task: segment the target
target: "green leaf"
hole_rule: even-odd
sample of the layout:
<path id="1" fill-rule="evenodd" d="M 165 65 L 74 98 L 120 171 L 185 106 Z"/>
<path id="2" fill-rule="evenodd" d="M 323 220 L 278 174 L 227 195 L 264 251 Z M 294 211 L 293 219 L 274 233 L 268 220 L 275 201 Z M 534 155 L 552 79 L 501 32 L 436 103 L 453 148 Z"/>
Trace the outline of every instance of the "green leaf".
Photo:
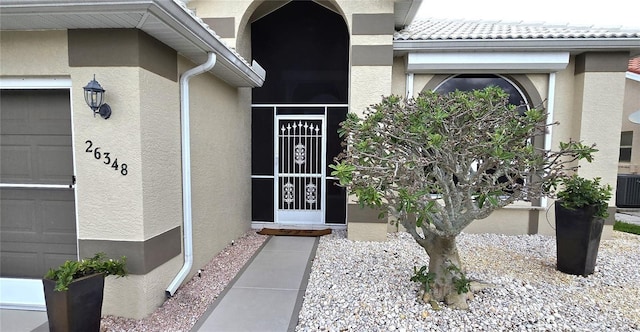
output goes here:
<path id="1" fill-rule="evenodd" d="M 330 164 L 328 167 L 334 171 L 331 171 L 331 175 L 338 178 L 341 186 L 345 186 L 351 183 L 353 178 L 353 173 L 356 169 L 356 167 L 352 165 L 348 164 L 344 162 L 341 162 L 337 164 Z"/>
<path id="2" fill-rule="evenodd" d="M 486 199 L 487 198 L 485 194 L 480 194 L 477 199 L 479 209 L 480 208 L 482 208 Z"/>

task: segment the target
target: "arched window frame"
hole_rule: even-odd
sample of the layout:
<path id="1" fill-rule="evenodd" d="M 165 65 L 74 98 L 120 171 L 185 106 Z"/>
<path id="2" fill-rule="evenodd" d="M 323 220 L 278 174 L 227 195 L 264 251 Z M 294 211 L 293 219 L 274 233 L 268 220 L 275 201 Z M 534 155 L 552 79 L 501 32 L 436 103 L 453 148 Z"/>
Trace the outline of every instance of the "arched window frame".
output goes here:
<path id="1" fill-rule="evenodd" d="M 459 78 L 462 76 L 467 76 L 470 78 L 491 78 L 491 76 L 497 79 L 501 79 L 505 81 L 515 89 L 519 95 L 520 99 L 523 101 L 523 105 L 515 105 L 518 106 L 522 106 L 526 107 L 526 111 L 530 109 L 531 103 L 526 93 L 522 90 L 520 86 L 510 79 L 502 75 L 496 74 L 456 74 L 449 77 L 439 83 L 433 90 L 437 91 L 444 85 L 454 79 Z M 487 85 L 482 88 L 492 85 L 491 84 Z"/>

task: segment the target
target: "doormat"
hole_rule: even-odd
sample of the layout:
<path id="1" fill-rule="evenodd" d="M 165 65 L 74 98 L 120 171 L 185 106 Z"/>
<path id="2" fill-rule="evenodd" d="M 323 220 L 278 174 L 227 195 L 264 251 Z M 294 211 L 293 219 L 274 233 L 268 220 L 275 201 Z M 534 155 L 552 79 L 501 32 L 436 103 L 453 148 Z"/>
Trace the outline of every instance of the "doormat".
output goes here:
<path id="1" fill-rule="evenodd" d="M 287 236 L 304 236 L 313 237 L 326 235 L 331 234 L 332 230 L 330 229 L 315 230 L 297 229 L 276 229 L 264 228 L 256 233 L 258 234 L 264 235 Z"/>

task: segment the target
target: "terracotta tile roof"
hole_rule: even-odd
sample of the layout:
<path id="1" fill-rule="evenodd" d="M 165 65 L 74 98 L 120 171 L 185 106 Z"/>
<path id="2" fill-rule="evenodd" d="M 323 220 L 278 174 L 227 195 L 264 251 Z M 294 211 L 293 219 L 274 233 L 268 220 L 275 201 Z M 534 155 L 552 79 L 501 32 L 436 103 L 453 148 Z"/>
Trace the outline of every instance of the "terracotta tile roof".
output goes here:
<path id="1" fill-rule="evenodd" d="M 639 57 L 633 58 L 629 61 L 628 71 L 631 72 L 635 73 L 640 74 L 640 55 Z"/>
<path id="2" fill-rule="evenodd" d="M 607 27 L 583 26 L 554 25 L 535 23 L 492 21 L 476 21 L 437 19 L 428 19 L 424 20 L 416 20 L 404 29 L 395 33 L 394 40 L 441 40 L 486 39 L 567 39 L 640 38 L 640 28 L 634 29 Z"/>

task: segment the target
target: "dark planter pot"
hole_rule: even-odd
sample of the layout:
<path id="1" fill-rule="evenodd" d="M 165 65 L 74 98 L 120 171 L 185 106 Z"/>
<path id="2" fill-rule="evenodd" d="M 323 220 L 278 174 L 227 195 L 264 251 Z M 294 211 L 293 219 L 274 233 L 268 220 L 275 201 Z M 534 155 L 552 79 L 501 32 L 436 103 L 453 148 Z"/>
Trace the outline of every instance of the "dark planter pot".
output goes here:
<path id="1" fill-rule="evenodd" d="M 104 274 L 95 274 L 89 276 L 83 277 L 76 280 L 71 283 L 67 291 L 54 291 L 55 285 L 55 281 L 43 279 L 43 281 L 49 328 L 51 332 L 58 331 L 99 332 L 100 328 L 101 314 L 104 290 Z"/>
<path id="2" fill-rule="evenodd" d="M 586 276 L 592 274 L 594 270 L 603 227 L 604 223 L 604 219 L 594 217 L 596 209 L 594 205 L 581 209 L 572 210 L 562 207 L 560 202 L 556 202 L 555 207 L 556 229 L 557 255 L 557 269 L 562 272 L 569 274 Z"/>

